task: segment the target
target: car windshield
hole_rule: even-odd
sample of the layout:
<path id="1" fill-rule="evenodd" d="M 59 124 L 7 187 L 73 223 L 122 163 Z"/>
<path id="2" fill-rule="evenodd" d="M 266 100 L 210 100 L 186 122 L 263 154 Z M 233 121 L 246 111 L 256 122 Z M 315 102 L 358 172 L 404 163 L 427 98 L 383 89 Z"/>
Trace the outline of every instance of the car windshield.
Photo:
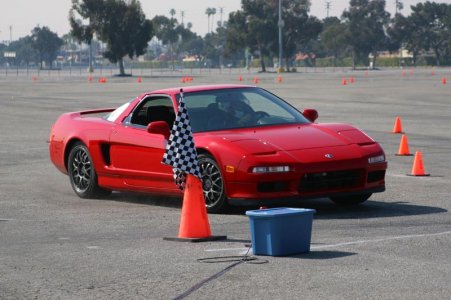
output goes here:
<path id="1" fill-rule="evenodd" d="M 113 122 L 127 109 L 130 104 L 132 100 L 122 105 L 113 111 L 104 116 L 104 119 L 108 121 Z"/>
<path id="2" fill-rule="evenodd" d="M 238 128 L 257 127 L 270 125 L 299 124 L 310 123 L 299 111 L 281 99 L 261 88 L 232 88 L 234 89 L 211 90 L 199 92 L 184 93 L 185 101 L 188 111 L 193 132 L 211 131 Z"/>

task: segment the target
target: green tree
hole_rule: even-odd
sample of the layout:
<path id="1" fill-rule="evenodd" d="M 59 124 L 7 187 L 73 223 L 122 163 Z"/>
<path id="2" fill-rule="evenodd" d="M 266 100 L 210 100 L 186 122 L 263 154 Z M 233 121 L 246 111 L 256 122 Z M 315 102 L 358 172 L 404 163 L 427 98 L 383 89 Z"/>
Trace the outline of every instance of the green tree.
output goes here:
<path id="1" fill-rule="evenodd" d="M 42 69 L 42 62 L 46 62 L 50 68 L 52 68 L 52 64 L 55 59 L 60 48 L 63 44 L 63 39 L 59 38 L 57 34 L 53 32 L 46 26 L 42 27 L 37 26 L 32 30 L 32 34 L 31 36 L 33 48 L 37 51 L 39 59 L 39 63 Z"/>
<path id="2" fill-rule="evenodd" d="M 226 42 L 226 34 L 227 30 L 225 26 L 219 26 L 216 31 L 206 35 L 204 39 L 204 47 L 202 52 L 203 56 L 211 62 L 212 66 L 217 66 L 221 67 L 223 64 L 224 49 Z"/>
<path id="3" fill-rule="evenodd" d="M 323 20 L 324 28 L 320 36 L 321 41 L 324 47 L 328 52 L 328 54 L 333 56 L 333 63 L 335 67 L 337 64 L 337 59 L 345 52 L 347 48 L 346 37 L 347 26 L 343 23 L 336 17 L 330 17 Z"/>
<path id="4" fill-rule="evenodd" d="M 169 14 L 171 15 L 171 19 L 173 19 L 175 14 L 176 14 L 176 10 L 172 8 L 171 10 L 170 8 Z"/>
<path id="5" fill-rule="evenodd" d="M 125 75 L 123 58 L 127 56 L 130 58 L 144 54 L 148 43 L 151 39 L 153 34 L 153 29 L 151 21 L 146 18 L 143 12 L 139 0 L 133 0 L 125 1 L 123 0 L 72 0 L 73 4 L 69 18 L 72 29 L 72 34 L 80 39 L 80 41 L 91 41 L 94 33 L 97 35 L 98 39 L 107 44 L 107 49 L 103 55 L 113 63 L 118 63 L 119 67 L 120 75 Z M 75 11 L 83 19 L 89 19 L 89 25 L 82 25 L 82 21 L 75 18 Z"/>
<path id="6" fill-rule="evenodd" d="M 291 1 L 286 1 L 282 2 L 282 11 L 284 23 L 283 34 L 283 50 L 287 68 L 288 69 L 290 60 L 296 53 L 300 49 L 307 50 L 311 44 L 309 42 L 313 39 L 317 39 L 322 29 L 322 24 L 316 17 L 310 16 L 308 14 L 310 6 L 310 1 L 306 0 L 293 0 Z"/>
<path id="7" fill-rule="evenodd" d="M 198 60 L 201 60 L 205 42 L 203 38 L 197 35 L 194 35 L 193 37 L 186 41 L 185 40 L 181 46 L 182 48 L 181 50 L 186 52 L 187 54 L 191 56 L 195 56 Z"/>
<path id="8" fill-rule="evenodd" d="M 214 14 L 215 13 L 216 13 L 216 10 L 213 8 L 208 7 L 207 9 L 206 7 L 205 14 L 206 14 L 208 19 L 207 20 L 208 24 L 207 25 L 208 29 L 207 27 L 207 35 L 212 30 L 210 26 L 210 16 Z M 214 9 L 214 13 L 213 12 Z"/>
<path id="9" fill-rule="evenodd" d="M 28 35 L 10 43 L 6 50 L 16 52 L 16 63 L 19 65 L 28 65 L 32 62 L 38 63 L 38 53 L 34 47 L 32 37 Z"/>
<path id="10" fill-rule="evenodd" d="M 152 19 L 152 23 L 154 24 L 155 32 L 156 37 L 165 45 L 169 46 L 169 52 L 172 63 L 172 68 L 175 69 L 174 58 L 174 49 L 176 44 L 179 40 L 180 36 L 180 28 L 178 24 L 177 20 L 172 18 L 170 19 L 165 16 L 160 15 L 156 16 Z"/>
<path id="11" fill-rule="evenodd" d="M 214 15 L 215 15 L 217 11 L 216 12 L 216 8 L 210 8 L 211 13 L 212 17 L 211 25 L 210 30 L 211 33 L 214 29 Z"/>
<path id="12" fill-rule="evenodd" d="M 229 13 L 229 17 L 227 29 L 226 36 L 225 52 L 228 57 L 234 54 L 239 52 L 243 52 L 242 50 L 246 47 L 246 43 L 247 35 L 249 34 L 246 25 L 246 16 L 242 10 L 237 10 L 239 11 Z"/>
<path id="13" fill-rule="evenodd" d="M 278 29 L 274 11 L 277 6 L 275 1 L 268 2 L 264 0 L 242 0 L 242 10 L 229 14 L 229 20 L 227 36 L 227 47 L 229 51 L 239 51 L 247 47 L 253 52 L 260 57 L 260 63 L 262 72 L 266 72 L 266 66 L 264 60 L 265 56 L 269 55 L 277 39 Z"/>
<path id="14" fill-rule="evenodd" d="M 408 44 L 409 50 L 417 46 L 418 46 L 427 51 L 432 50 L 436 59 L 436 65 L 438 66 L 443 62 L 445 62 L 450 53 L 451 37 L 451 4 L 437 3 L 428 1 L 424 3 L 419 3 L 415 6 L 411 6 L 412 13 L 407 19 L 409 30 L 413 35 L 409 37 Z"/>
<path id="15" fill-rule="evenodd" d="M 178 46 L 178 51 L 183 52 L 191 56 L 195 56 L 196 58 L 200 60 L 203 49 L 205 44 L 203 39 L 195 33 L 191 31 L 192 26 L 188 22 L 186 29 L 183 24 L 179 25 L 176 30 L 178 31 L 181 38 L 179 48 Z"/>
<path id="16" fill-rule="evenodd" d="M 7 46 L 7 45 L 0 42 L 0 65 L 2 65 L 3 64 L 5 59 L 4 58 L 4 51 L 6 50 Z"/>
<path id="17" fill-rule="evenodd" d="M 91 72 L 93 71 L 92 58 L 92 42 L 95 30 L 95 27 L 101 19 L 101 14 L 103 7 L 103 2 L 96 0 L 88 0 L 82 1 L 76 0 L 72 0 L 72 7 L 69 13 L 69 21 L 71 28 L 70 34 L 76 38 L 80 43 L 84 43 L 88 44 L 89 48 L 89 67 L 88 71 Z M 83 24 L 82 20 L 75 18 L 75 12 L 84 19 L 88 19 L 88 24 Z"/>
<path id="18" fill-rule="evenodd" d="M 361 62 L 367 65 L 368 63 L 368 57 L 370 53 L 373 55 L 373 67 L 376 67 L 376 59 L 379 51 L 385 48 L 386 44 L 386 39 L 385 30 L 389 22 L 389 13 L 385 11 L 385 0 L 351 0 L 349 9 L 344 11 L 342 16 L 346 23 L 347 21 L 348 31 L 347 40 L 353 51 L 353 67 L 355 68 L 357 62 Z"/>
<path id="19" fill-rule="evenodd" d="M 265 0 L 242 0 L 242 9 L 229 15 L 227 38 L 227 52 L 242 50 L 247 47 L 259 56 L 262 72 L 266 71 L 264 58 L 278 53 L 278 0 L 273 0 L 269 1 Z M 294 56 L 299 49 L 307 47 L 308 42 L 312 39 L 316 39 L 321 31 L 322 26 L 320 21 L 316 18 L 308 15 L 310 4 L 309 0 L 282 1 L 282 13 L 284 22 L 283 33 L 283 53 L 288 65 L 288 61 Z"/>

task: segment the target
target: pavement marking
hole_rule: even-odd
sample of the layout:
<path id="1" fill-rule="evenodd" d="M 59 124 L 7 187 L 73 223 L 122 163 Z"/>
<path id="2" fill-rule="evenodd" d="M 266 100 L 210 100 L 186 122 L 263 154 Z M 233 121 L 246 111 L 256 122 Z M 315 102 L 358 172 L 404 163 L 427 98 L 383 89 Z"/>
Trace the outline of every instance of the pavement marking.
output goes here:
<path id="1" fill-rule="evenodd" d="M 451 231 L 446 231 L 444 232 L 425 234 L 405 235 L 389 237 L 380 239 L 368 240 L 362 240 L 333 244 L 317 246 L 311 246 L 310 249 L 315 250 L 327 248 L 331 248 L 352 245 L 356 245 L 360 244 L 380 242 L 394 240 L 407 239 L 425 237 L 437 236 L 451 234 Z M 241 247 L 239 248 L 227 248 L 211 249 L 207 249 L 204 251 L 209 252 L 233 251 L 242 251 L 238 253 L 242 255 L 247 253 L 249 248 L 245 247 Z M 252 249 L 249 252 L 250 255 L 252 253 Z"/>
<path id="2" fill-rule="evenodd" d="M 349 242 L 334 244 L 318 246 L 313 246 L 309 248 L 313 250 L 327 248 L 339 247 L 343 246 L 361 244 L 379 242 L 387 241 L 392 240 L 408 239 L 412 238 L 427 237 L 451 234 L 451 231 L 447 231 L 443 232 L 427 234 L 421 234 L 411 235 L 397 236 L 379 239 L 369 240 L 361 240 L 357 241 Z"/>
<path id="3" fill-rule="evenodd" d="M 212 249 L 207 249 L 204 251 L 208 252 L 212 252 L 229 251 L 235 251 L 242 250 L 246 250 L 249 248 L 241 247 L 239 248 L 228 248 Z"/>
<path id="4" fill-rule="evenodd" d="M 16 149 L 0 150 L 0 153 L 10 153 L 15 152 L 13 153 L 20 152 L 24 152 L 40 150 L 48 150 L 48 147 L 40 147 L 38 148 L 32 148 Z"/>
<path id="5" fill-rule="evenodd" d="M 0 218 L 0 221 L 13 221 L 16 219 L 4 219 Z"/>
<path id="6" fill-rule="evenodd" d="M 86 248 L 91 249 L 101 249 L 101 247 L 97 246 L 86 246 Z"/>

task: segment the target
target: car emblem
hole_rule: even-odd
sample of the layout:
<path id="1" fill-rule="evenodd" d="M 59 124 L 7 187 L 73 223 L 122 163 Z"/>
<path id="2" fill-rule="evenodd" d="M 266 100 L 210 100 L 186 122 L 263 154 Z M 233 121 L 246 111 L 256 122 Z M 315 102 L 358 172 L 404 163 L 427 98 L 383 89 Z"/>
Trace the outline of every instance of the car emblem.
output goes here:
<path id="1" fill-rule="evenodd" d="M 333 154 L 327 153 L 329 154 L 325 154 L 325 157 L 329 159 L 330 159 L 334 158 Z"/>

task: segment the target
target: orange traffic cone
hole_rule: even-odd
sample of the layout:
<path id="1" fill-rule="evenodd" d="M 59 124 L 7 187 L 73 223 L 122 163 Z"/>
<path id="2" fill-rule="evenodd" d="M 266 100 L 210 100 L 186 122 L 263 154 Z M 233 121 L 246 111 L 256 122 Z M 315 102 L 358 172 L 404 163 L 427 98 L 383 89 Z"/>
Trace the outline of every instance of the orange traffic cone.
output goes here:
<path id="1" fill-rule="evenodd" d="M 398 152 L 396 155 L 399 156 L 412 156 L 409 151 L 408 142 L 407 136 L 404 133 L 401 138 L 401 139 Z"/>
<path id="2" fill-rule="evenodd" d="M 403 133 L 402 129 L 401 120 L 399 116 L 397 117 L 396 117 L 394 126 L 392 132 L 393 133 Z"/>
<path id="3" fill-rule="evenodd" d="M 181 77 L 183 78 L 179 81 L 182 83 L 185 83 L 186 81 L 185 77 Z"/>
<path id="4" fill-rule="evenodd" d="M 403 78 L 405 75 L 406 77 L 406 73 L 407 74 L 405 70 L 403 70 L 402 73 Z"/>
<path id="5" fill-rule="evenodd" d="M 257 84 L 259 83 L 259 79 L 256 75 L 253 80 L 254 83 Z"/>
<path id="6" fill-rule="evenodd" d="M 349 81 L 350 83 L 354 83 L 355 81 L 354 77 L 352 76 L 350 76 Z"/>
<path id="7" fill-rule="evenodd" d="M 33 76 L 32 79 L 34 82 L 37 81 L 37 77 L 35 76 Z"/>
<path id="8" fill-rule="evenodd" d="M 442 80 L 442 84 L 446 84 L 447 82 L 447 81 L 446 77 L 443 77 Z"/>
<path id="9" fill-rule="evenodd" d="M 189 173 L 187 176 L 184 193 L 182 210 L 178 236 L 177 238 L 164 238 L 165 240 L 198 242 L 215 240 L 226 239 L 226 236 L 212 236 L 211 233 L 205 202 L 201 180 Z"/>
<path id="10" fill-rule="evenodd" d="M 138 77 L 137 80 L 138 83 L 142 83 L 142 77 Z"/>
<path id="11" fill-rule="evenodd" d="M 210 236 L 211 234 L 205 203 L 201 181 L 193 175 L 189 174 L 187 176 L 184 194 L 182 212 L 178 238 L 205 238 Z"/>
<path id="12" fill-rule="evenodd" d="M 279 75 L 277 78 L 277 82 L 280 83 L 282 83 L 283 79 L 282 76 Z"/>
<path id="13" fill-rule="evenodd" d="M 430 176 L 430 174 L 427 174 L 425 173 L 422 159 L 422 154 L 420 151 L 416 151 L 414 159 L 414 161 L 411 173 L 406 175 L 413 176 Z"/>
<path id="14" fill-rule="evenodd" d="M 347 83 L 346 78 L 342 78 L 342 83 L 343 87 L 345 85 L 347 85 Z"/>
<path id="15" fill-rule="evenodd" d="M 93 78 L 92 77 L 90 74 L 88 77 L 88 82 L 90 82 L 91 83 Z"/>
<path id="16" fill-rule="evenodd" d="M 365 71 L 365 76 L 368 76 L 368 71 Z"/>
<path id="17" fill-rule="evenodd" d="M 433 77 L 435 75 L 435 71 L 436 70 L 432 69 L 431 74 Z"/>

